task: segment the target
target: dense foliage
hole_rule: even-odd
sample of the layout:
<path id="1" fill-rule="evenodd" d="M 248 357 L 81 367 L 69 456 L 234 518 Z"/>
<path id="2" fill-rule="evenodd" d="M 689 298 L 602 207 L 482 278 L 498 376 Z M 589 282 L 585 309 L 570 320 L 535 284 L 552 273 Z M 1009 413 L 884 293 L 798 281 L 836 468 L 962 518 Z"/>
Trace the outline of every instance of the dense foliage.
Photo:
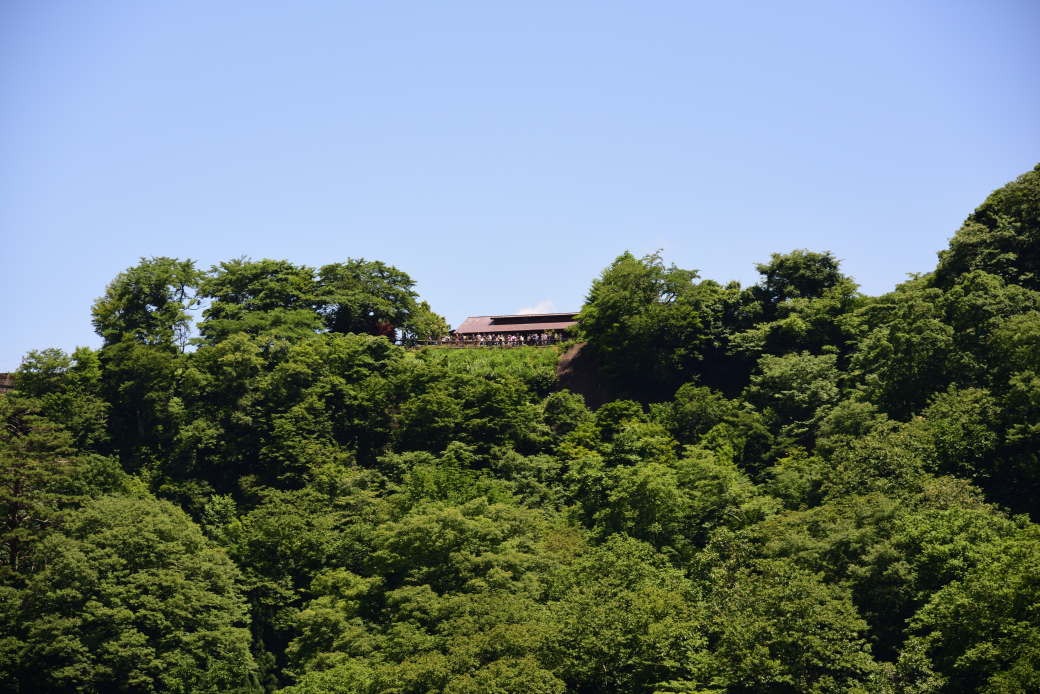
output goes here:
<path id="1" fill-rule="evenodd" d="M 93 308 L 101 349 L 32 351 L 17 374 L 17 390 L 0 400 L 0 688 L 14 692 L 187 692 L 390 693 L 737 692 L 1023 693 L 1040 690 L 1040 290 L 1037 266 L 1040 166 L 989 197 L 940 254 L 939 267 L 879 297 L 863 296 L 830 253 L 772 254 L 757 286 L 722 285 L 648 256 L 622 255 L 593 282 L 579 327 L 613 398 L 595 411 L 556 380 L 557 347 L 502 350 L 405 349 L 386 339 L 393 327 L 414 338 L 441 335 L 447 326 L 415 293 L 408 275 L 383 263 L 351 260 L 314 270 L 284 261 L 234 259 L 203 273 L 190 261 L 153 257 L 117 276 Z"/>

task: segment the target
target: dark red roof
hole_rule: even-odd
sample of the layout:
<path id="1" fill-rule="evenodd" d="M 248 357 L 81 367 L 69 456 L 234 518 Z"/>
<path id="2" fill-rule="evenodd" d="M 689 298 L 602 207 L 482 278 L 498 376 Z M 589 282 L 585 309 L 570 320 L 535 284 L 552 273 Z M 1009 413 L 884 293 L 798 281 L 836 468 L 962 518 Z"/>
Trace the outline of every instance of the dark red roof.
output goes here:
<path id="1" fill-rule="evenodd" d="M 496 316 L 483 316 L 469 317 L 457 328 L 452 332 L 460 334 L 519 332 L 542 332 L 550 330 L 557 332 L 567 331 L 576 324 L 575 317 L 577 313 L 554 313 L 550 314 L 527 314 Z"/>

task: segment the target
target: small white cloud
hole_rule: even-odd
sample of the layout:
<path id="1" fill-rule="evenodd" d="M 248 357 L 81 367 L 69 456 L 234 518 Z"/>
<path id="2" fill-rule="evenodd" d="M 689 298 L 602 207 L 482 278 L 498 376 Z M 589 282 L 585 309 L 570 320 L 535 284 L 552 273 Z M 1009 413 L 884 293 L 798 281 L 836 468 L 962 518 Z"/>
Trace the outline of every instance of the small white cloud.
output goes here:
<path id="1" fill-rule="evenodd" d="M 555 306 L 552 300 L 547 299 L 540 302 L 535 306 L 522 308 L 517 311 L 517 315 L 553 313 Z"/>

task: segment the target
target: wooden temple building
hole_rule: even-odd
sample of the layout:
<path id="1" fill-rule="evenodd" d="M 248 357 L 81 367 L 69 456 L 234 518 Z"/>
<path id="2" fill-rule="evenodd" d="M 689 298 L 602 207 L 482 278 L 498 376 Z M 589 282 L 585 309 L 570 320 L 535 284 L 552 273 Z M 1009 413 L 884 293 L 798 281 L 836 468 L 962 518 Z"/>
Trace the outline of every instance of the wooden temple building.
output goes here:
<path id="1" fill-rule="evenodd" d="M 472 342 L 480 339 L 498 341 L 514 336 L 529 342 L 533 340 L 542 341 L 549 340 L 554 342 L 571 337 L 575 325 L 577 312 L 567 313 L 531 314 L 469 317 L 451 333 L 454 339 L 466 342 Z"/>

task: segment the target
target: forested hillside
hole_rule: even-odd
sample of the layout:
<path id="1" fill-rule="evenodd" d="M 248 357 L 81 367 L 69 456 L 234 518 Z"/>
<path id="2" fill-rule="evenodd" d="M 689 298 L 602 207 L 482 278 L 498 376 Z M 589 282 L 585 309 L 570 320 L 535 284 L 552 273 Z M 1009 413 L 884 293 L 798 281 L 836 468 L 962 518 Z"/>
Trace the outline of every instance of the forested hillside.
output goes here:
<path id="1" fill-rule="evenodd" d="M 0 690 L 15 692 L 186 692 L 389 693 L 736 692 L 1023 693 L 1040 691 L 1040 395 L 1040 165 L 985 199 L 939 254 L 938 265 L 879 297 L 864 296 L 831 253 L 802 250 L 769 256 L 756 286 L 724 285 L 649 256 L 622 254 L 594 280 L 578 319 L 582 343 L 598 362 L 610 401 L 594 411 L 557 382 L 555 363 L 566 346 L 492 350 L 397 347 L 386 337 L 395 327 L 417 338 L 442 335 L 448 326 L 417 294 L 408 274 L 378 261 L 351 260 L 314 269 L 283 261 L 234 259 L 204 271 L 189 260 L 148 258 L 113 279 L 93 308 L 101 349 L 32 351 L 16 375 L 16 390 L 0 399 Z"/>

